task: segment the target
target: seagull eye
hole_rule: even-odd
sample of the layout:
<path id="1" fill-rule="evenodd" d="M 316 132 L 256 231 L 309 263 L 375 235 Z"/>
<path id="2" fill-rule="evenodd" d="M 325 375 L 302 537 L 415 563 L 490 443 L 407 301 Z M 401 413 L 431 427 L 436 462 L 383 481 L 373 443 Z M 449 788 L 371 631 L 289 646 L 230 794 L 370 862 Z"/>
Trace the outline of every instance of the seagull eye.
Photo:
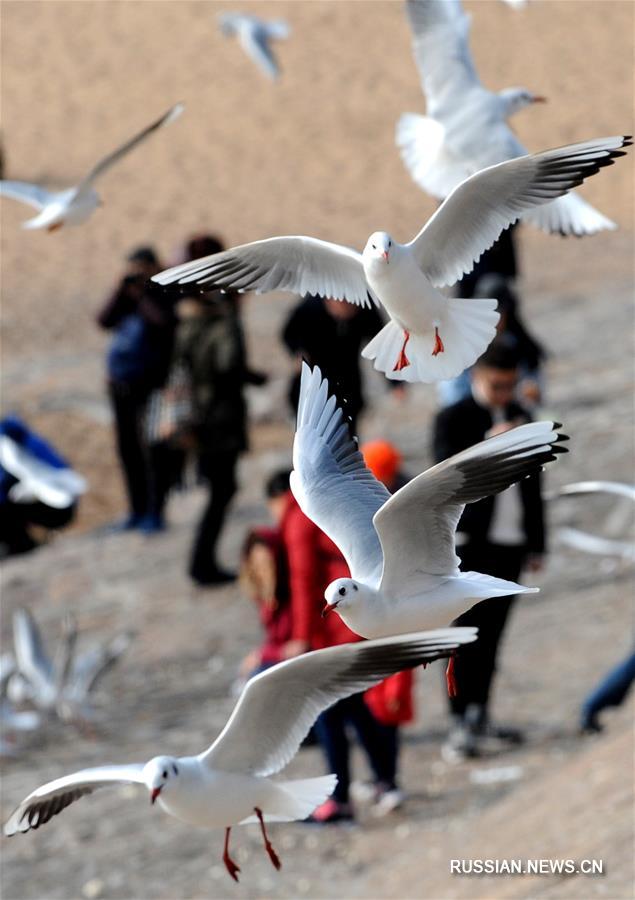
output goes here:
<path id="1" fill-rule="evenodd" d="M 353 584 L 353 589 L 354 591 L 358 591 L 358 588 L 356 584 Z"/>
<path id="2" fill-rule="evenodd" d="M 338 592 L 340 596 L 344 596 L 346 593 L 346 589 L 345 587 L 341 587 Z"/>
<path id="3" fill-rule="evenodd" d="M 178 775 L 178 769 L 176 765 L 174 763 L 172 766 L 173 771 L 175 775 Z"/>
<path id="4" fill-rule="evenodd" d="M 388 245 L 389 249 L 392 246 L 392 242 L 393 241 L 389 240 Z"/>
<path id="5" fill-rule="evenodd" d="M 374 244 L 372 244 L 372 249 L 376 249 L 376 245 Z"/>
<path id="6" fill-rule="evenodd" d="M 168 773 L 167 770 L 164 770 L 162 773 L 162 777 L 165 779 L 169 778 L 168 777 Z"/>

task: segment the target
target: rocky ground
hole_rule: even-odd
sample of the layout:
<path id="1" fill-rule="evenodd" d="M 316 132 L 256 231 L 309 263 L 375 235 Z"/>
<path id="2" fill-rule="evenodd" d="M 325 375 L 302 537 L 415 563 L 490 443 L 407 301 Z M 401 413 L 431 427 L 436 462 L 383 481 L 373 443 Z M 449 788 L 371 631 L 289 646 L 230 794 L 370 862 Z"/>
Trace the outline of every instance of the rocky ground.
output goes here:
<path id="1" fill-rule="evenodd" d="M 238 663 L 259 636 L 253 610 L 237 588 L 195 593 L 184 576 L 184 561 L 201 497 L 196 491 L 174 497 L 169 509 L 170 529 L 156 538 L 105 535 L 104 526 L 124 508 L 101 378 L 104 340 L 93 327 L 93 313 L 112 284 L 128 246 L 152 239 L 169 258 L 185 234 L 204 227 L 220 228 L 232 243 L 280 232 L 308 232 L 360 245 L 373 227 L 389 227 L 400 239 L 414 232 L 434 206 L 410 185 L 391 142 L 394 120 L 402 109 L 423 109 L 400 3 L 372 3 L 373 16 L 360 17 L 358 3 L 261 3 L 262 12 L 291 18 L 295 37 L 281 50 L 286 77 L 275 90 L 214 34 L 214 13 L 228 4 L 16 2 L 3 3 L 3 135 L 10 178 L 71 179 L 105 148 L 179 98 L 189 103 L 183 119 L 147 146 L 146 162 L 130 159 L 103 184 L 108 203 L 85 228 L 49 236 L 21 233 L 22 210 L 2 201 L 3 409 L 16 408 L 68 455 L 91 483 L 75 526 L 35 553 L 3 564 L 2 650 L 10 648 L 11 612 L 21 604 L 31 608 L 54 645 L 66 609 L 77 613 L 86 643 L 129 629 L 137 633 L 132 648 L 100 686 L 91 730 L 50 723 L 3 762 L 2 817 L 33 787 L 64 772 L 109 761 L 143 760 L 158 750 L 179 754 L 200 750 L 217 734 L 229 714 Z M 272 838 L 284 861 L 279 875 L 270 867 L 252 827 L 235 832 L 235 848 L 244 878 L 234 886 L 220 863 L 222 835 L 189 829 L 151 809 L 145 795 L 127 789 L 84 799 L 39 832 L 2 841 L 2 895 L 9 900 L 32 898 L 329 898 L 629 898 L 633 895 L 632 706 L 607 715 L 607 733 L 587 740 L 577 736 L 577 709 L 586 692 L 631 646 L 632 568 L 559 548 L 555 542 L 539 594 L 519 603 L 505 645 L 496 695 L 496 714 L 526 730 L 527 742 L 515 751 L 456 766 L 444 763 L 438 750 L 447 725 L 440 670 L 418 676 L 418 719 L 405 733 L 402 769 L 407 805 L 390 818 L 376 819 L 362 806 L 355 826 L 323 829 L 300 824 L 272 826 Z M 530 326 L 550 349 L 545 413 L 565 423 L 572 449 L 548 474 L 548 486 L 597 477 L 633 482 L 632 360 L 633 164 L 622 161 L 590 182 L 584 194 L 619 223 L 621 231 L 576 242 L 523 233 L 521 294 Z M 488 85 L 527 83 L 553 103 L 518 118 L 519 135 L 533 150 L 596 134 L 632 130 L 632 3 L 552 1 L 515 14 L 500 3 L 471 3 L 476 58 Z M 241 463 L 241 484 L 221 547 L 228 563 L 235 563 L 246 528 L 267 520 L 260 489 L 270 470 L 289 461 L 292 433 L 283 402 L 290 365 L 275 340 L 290 298 L 248 298 L 244 308 L 252 363 L 272 373 L 266 390 L 252 393 L 252 451 Z M 399 444 L 412 473 L 427 465 L 433 392 L 419 385 L 398 402 L 375 373 L 366 372 L 372 408 L 362 421 L 363 438 L 385 435 Z M 602 876 L 450 876 L 450 859 L 602 859 Z M 577 503 L 552 507 L 552 521 L 598 527 L 606 513 L 601 504 Z M 303 750 L 288 771 L 311 776 L 324 770 L 318 750 Z"/>

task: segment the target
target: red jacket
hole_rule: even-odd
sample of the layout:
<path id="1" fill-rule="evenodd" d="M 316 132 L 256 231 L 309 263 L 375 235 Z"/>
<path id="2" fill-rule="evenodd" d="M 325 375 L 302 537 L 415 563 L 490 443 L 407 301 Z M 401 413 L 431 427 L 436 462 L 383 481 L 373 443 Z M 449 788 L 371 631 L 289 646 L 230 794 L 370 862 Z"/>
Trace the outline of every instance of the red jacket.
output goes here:
<path id="1" fill-rule="evenodd" d="M 344 559 L 337 547 L 301 510 L 290 492 L 280 527 L 280 531 L 288 568 L 293 639 L 307 641 L 311 649 L 318 649 L 343 643 L 360 640 L 359 636 L 350 630 L 335 612 L 321 618 L 321 612 L 325 604 L 324 592 L 329 583 L 340 577 L 350 577 L 350 572 Z"/>

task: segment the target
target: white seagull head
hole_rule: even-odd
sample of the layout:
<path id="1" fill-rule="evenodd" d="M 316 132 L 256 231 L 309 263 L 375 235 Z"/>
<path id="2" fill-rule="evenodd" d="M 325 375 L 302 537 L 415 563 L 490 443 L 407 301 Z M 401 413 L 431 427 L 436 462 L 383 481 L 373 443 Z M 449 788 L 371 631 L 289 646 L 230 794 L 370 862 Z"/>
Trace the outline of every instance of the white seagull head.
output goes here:
<path id="1" fill-rule="evenodd" d="M 548 101 L 545 96 L 536 94 L 524 87 L 511 87 L 500 91 L 498 96 L 501 98 L 504 108 L 504 116 L 507 118 L 512 116 L 516 113 L 530 105 L 537 103 L 544 103 Z"/>
<path id="2" fill-rule="evenodd" d="M 363 252 L 363 261 L 365 265 L 372 263 L 384 266 L 390 263 L 390 260 L 395 248 L 395 243 L 390 234 L 386 232 L 374 232 L 369 238 Z"/>
<path id="3" fill-rule="evenodd" d="M 329 612 L 338 608 L 342 610 L 349 608 L 360 601 L 364 602 L 368 588 L 351 578 L 339 578 L 329 584 L 325 591 L 324 596 L 326 604 L 322 612 L 322 617 L 325 617 Z"/>
<path id="4" fill-rule="evenodd" d="M 154 804 L 159 796 L 166 788 L 167 784 L 172 784 L 178 779 L 180 762 L 175 758 L 167 756 L 159 756 L 153 758 L 144 766 L 143 773 L 143 780 L 150 793 L 151 803 Z"/>

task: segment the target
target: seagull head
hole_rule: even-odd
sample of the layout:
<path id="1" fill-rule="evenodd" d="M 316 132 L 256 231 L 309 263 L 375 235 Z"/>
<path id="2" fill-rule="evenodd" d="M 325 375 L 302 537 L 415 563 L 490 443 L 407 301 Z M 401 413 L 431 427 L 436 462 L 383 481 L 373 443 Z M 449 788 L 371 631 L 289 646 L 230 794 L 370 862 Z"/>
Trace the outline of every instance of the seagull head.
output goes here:
<path id="1" fill-rule="evenodd" d="M 150 793 L 151 802 L 153 805 L 168 783 L 174 782 L 179 777 L 179 760 L 168 756 L 159 756 L 150 760 L 145 766 L 143 770 L 143 776 L 144 782 Z"/>
<path id="2" fill-rule="evenodd" d="M 341 611 L 352 605 L 360 596 L 360 587 L 358 583 L 352 579 L 348 578 L 341 578 L 332 582 L 327 588 L 324 595 L 326 604 L 322 611 L 322 617 L 324 617 L 331 611 L 339 607 Z"/>
<path id="3" fill-rule="evenodd" d="M 525 88 L 521 87 L 512 87 L 500 91 L 499 94 L 504 106 L 504 114 L 506 118 L 511 116 L 530 105 L 537 103 L 544 103 L 548 101 L 545 96 L 536 94 Z"/>
<path id="4" fill-rule="evenodd" d="M 385 232 L 375 232 L 369 237 L 363 253 L 363 258 L 365 262 L 370 262 L 379 263 L 383 266 L 390 264 L 391 256 L 394 250 L 395 244 L 391 236 Z"/>

